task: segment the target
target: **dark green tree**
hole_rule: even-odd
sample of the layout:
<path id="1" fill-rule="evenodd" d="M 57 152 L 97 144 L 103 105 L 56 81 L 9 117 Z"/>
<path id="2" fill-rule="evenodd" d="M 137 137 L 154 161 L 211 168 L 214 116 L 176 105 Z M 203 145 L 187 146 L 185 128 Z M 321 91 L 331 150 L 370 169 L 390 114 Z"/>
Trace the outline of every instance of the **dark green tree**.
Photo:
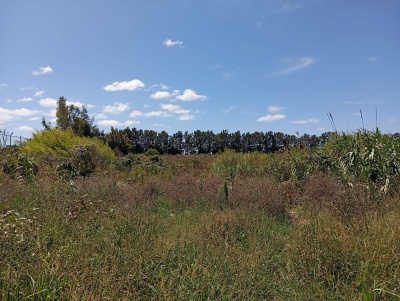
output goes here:
<path id="1" fill-rule="evenodd" d="M 73 133 L 79 136 L 84 136 L 89 137 L 100 136 L 101 134 L 97 126 L 94 125 L 94 117 L 92 118 L 89 117 L 88 112 L 85 106 L 82 107 L 82 109 L 72 104 L 68 105 L 65 97 L 61 96 L 57 101 L 56 122 L 57 127 L 63 130 L 72 129 Z M 41 124 L 48 130 L 48 126 L 46 123 L 44 118 Z"/>

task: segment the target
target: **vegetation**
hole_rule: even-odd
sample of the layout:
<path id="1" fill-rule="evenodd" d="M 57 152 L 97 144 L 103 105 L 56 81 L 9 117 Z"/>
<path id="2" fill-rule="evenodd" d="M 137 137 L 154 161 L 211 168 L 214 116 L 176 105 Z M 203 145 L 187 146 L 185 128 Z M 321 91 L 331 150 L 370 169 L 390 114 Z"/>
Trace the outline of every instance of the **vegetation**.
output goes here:
<path id="1" fill-rule="evenodd" d="M 102 134 L 99 130 L 94 124 L 94 118 L 90 118 L 87 110 L 84 105 L 81 110 L 79 107 L 72 104 L 68 105 L 67 103 L 67 99 L 62 96 L 57 100 L 56 121 L 56 128 L 63 130 L 71 130 L 75 135 L 79 136 L 90 137 L 101 136 Z M 46 131 L 52 129 L 51 124 L 47 123 L 43 116 L 42 125 Z"/>
<path id="2" fill-rule="evenodd" d="M 81 137 L 68 130 L 54 128 L 37 133 L 19 148 L 5 148 L 0 151 L 0 267 L 0 300 L 93 300 L 102 299 L 127 300 L 400 300 L 400 196 L 397 190 L 399 178 L 399 138 L 378 132 L 335 133 L 324 145 L 313 150 L 299 143 L 283 151 L 274 153 L 241 153 L 231 150 L 215 155 L 163 156 L 158 148 L 145 147 L 149 156 L 131 154 L 137 146 L 133 143 L 126 155 L 115 157 L 113 151 L 99 139 Z"/>

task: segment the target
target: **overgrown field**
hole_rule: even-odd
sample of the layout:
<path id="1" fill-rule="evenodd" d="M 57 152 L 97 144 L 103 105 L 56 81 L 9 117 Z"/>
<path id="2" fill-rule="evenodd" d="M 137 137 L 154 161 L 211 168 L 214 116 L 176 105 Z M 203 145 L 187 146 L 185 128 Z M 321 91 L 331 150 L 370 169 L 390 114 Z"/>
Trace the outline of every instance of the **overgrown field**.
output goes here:
<path id="1" fill-rule="evenodd" d="M 242 154 L 229 151 L 216 155 L 160 156 L 150 151 L 145 155 L 132 155 L 116 157 L 98 141 L 83 140 L 61 132 L 39 135 L 19 149 L 3 149 L 0 154 L 2 165 L 0 173 L 0 300 L 336 300 L 400 300 L 400 234 L 399 141 L 375 131 L 336 135 L 327 145 L 313 152 L 299 148 L 275 154 Z"/>

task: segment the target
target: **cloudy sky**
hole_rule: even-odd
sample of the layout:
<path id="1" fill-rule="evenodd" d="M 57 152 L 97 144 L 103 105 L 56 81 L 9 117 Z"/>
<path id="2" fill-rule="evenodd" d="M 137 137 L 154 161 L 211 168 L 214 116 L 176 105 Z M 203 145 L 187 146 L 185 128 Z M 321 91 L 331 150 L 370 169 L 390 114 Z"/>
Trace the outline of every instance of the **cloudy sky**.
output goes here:
<path id="1" fill-rule="evenodd" d="M 326 113 L 331 112 L 339 130 L 355 130 L 362 126 L 361 109 L 365 126 L 369 129 L 375 128 L 377 111 L 379 128 L 386 132 L 400 132 L 400 0 L 394 0 L 162 0 L 104 0 L 100 1 L 78 0 L 0 0 L 0 128 L 26 137 L 36 130 L 40 130 L 42 117 L 55 124 L 56 99 L 63 95 L 72 104 L 86 106 L 100 128 L 108 132 L 111 126 L 119 128 L 133 127 L 174 133 L 178 131 L 211 130 L 218 132 L 226 128 L 229 132 L 279 131 L 289 134 L 297 132 L 315 134 L 333 130 Z"/>

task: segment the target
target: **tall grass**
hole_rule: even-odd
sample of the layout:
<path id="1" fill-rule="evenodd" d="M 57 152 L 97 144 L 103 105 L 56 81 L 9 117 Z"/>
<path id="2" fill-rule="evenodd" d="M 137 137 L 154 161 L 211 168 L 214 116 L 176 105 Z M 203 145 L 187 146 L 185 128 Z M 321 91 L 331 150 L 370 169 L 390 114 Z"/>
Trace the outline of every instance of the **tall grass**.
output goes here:
<path id="1" fill-rule="evenodd" d="M 382 166 L 375 181 L 360 172 L 364 167 L 353 166 L 354 162 L 363 163 L 362 158 L 377 167 L 392 153 L 391 170 L 397 167 L 396 146 L 376 146 L 370 139 L 388 144 L 397 141 L 378 133 L 366 132 L 358 136 L 339 135 L 318 153 L 292 150 L 276 155 L 224 153 L 218 156 L 159 156 L 157 163 L 146 157 L 130 158 L 131 165 L 105 167 L 85 176 L 77 174 L 72 188 L 56 173 L 38 173 L 28 185 L 22 185 L 16 178 L 0 171 L 0 299 L 5 300 L 224 300 L 400 300 L 400 194 L 395 188 L 396 173 L 389 172 L 390 184 L 386 194 L 382 192 L 381 203 L 377 203 L 365 185 L 372 181 L 379 191 L 388 169 Z M 346 182 L 337 164 L 341 160 L 348 164 Z M 226 199 L 224 182 L 231 178 L 234 185 Z M 375 147 L 372 157 L 365 158 L 366 147 Z M 356 144 L 356 154 L 349 162 L 349 152 Z M 36 154 L 40 171 L 43 158 Z M 2 162 L 8 154 L 0 154 Z"/>

